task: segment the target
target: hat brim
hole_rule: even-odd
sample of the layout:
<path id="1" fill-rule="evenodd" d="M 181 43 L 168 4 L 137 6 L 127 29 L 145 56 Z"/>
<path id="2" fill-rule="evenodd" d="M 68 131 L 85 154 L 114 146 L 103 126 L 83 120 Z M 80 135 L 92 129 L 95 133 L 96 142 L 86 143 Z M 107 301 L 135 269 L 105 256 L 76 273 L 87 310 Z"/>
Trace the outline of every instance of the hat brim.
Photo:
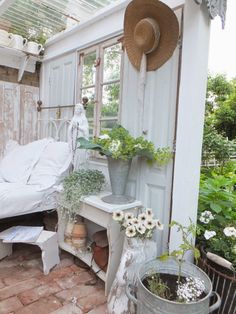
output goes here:
<path id="1" fill-rule="evenodd" d="M 160 38 L 158 46 L 154 51 L 147 55 L 147 70 L 150 71 L 155 70 L 162 66 L 172 55 L 177 45 L 179 36 L 179 24 L 176 16 L 172 9 L 160 1 L 156 0 L 134 0 L 127 6 L 124 21 L 124 42 L 127 53 L 130 61 L 136 69 L 140 70 L 141 61 L 143 52 L 136 44 L 134 40 L 134 29 L 138 22 L 145 18 L 150 18 L 154 19 L 158 23 L 160 31 Z"/>

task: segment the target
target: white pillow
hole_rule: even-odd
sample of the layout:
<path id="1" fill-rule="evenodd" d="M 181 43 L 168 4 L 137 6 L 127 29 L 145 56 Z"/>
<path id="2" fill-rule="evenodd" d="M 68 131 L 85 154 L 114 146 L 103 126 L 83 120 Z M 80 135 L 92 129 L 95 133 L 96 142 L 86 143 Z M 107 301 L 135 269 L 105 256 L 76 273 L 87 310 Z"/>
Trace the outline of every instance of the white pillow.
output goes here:
<path id="1" fill-rule="evenodd" d="M 64 142 L 53 142 L 48 145 L 43 152 L 38 162 L 33 169 L 30 177 L 28 181 L 28 185 L 40 185 L 39 191 L 49 188 L 58 183 L 62 180 L 63 176 L 62 176 L 69 168 L 71 164 L 71 154 L 68 143 Z"/>
<path id="2" fill-rule="evenodd" d="M 3 180 L 11 183 L 21 183 L 26 184 L 28 180 L 31 173 L 32 169 L 39 159 L 41 154 L 44 149 L 53 139 L 43 139 L 41 140 L 35 141 L 26 145 L 15 145 L 12 149 L 8 150 L 6 156 L 2 160 L 0 166 L 0 170 L 1 176 Z"/>

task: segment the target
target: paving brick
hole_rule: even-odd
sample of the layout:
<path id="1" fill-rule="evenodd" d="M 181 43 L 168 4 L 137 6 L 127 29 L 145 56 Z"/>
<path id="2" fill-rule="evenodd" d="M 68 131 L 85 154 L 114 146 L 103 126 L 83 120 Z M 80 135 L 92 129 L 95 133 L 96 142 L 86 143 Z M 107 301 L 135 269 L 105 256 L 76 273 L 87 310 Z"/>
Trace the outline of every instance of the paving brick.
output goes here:
<path id="1" fill-rule="evenodd" d="M 80 299 L 78 298 L 82 298 L 88 295 L 96 293 L 96 292 L 100 290 L 95 286 L 88 286 L 82 285 L 70 289 L 64 290 L 56 294 L 56 297 L 63 302 L 64 300 L 64 303 L 69 303 L 71 302 L 73 298 Z M 104 291 L 103 292 L 104 294 Z"/>
<path id="2" fill-rule="evenodd" d="M 0 302 L 0 313 L 3 314 L 9 314 L 10 312 L 15 311 L 23 307 L 23 306 L 20 301 L 19 301 L 17 297 L 12 297 Z"/>
<path id="3" fill-rule="evenodd" d="M 51 313 L 52 314 L 83 314 L 82 310 L 77 307 L 77 306 L 71 304 L 67 304 L 65 305 L 61 308 Z"/>
<path id="4" fill-rule="evenodd" d="M 18 295 L 19 300 L 20 300 L 23 305 L 27 305 L 38 300 L 39 299 L 43 297 L 47 297 L 60 291 L 62 289 L 54 282 L 50 283 L 52 284 L 48 284 L 37 287 L 26 291 Z"/>
<path id="5" fill-rule="evenodd" d="M 71 266 L 74 264 L 73 259 L 72 257 L 69 257 L 62 259 L 58 265 L 54 268 L 55 270 L 58 269 Z"/>
<path id="6" fill-rule="evenodd" d="M 32 279 L 26 280 L 16 284 L 12 286 L 8 286 L 1 289 L 0 290 L 0 300 L 3 300 L 10 297 L 15 296 L 20 293 L 24 291 L 28 290 L 40 285 L 40 281 L 34 278 Z"/>
<path id="7" fill-rule="evenodd" d="M 65 267 L 67 268 L 54 269 L 47 275 L 42 274 L 36 277 L 42 282 L 47 283 L 52 281 L 52 280 L 60 278 L 73 273 L 73 270 L 69 267 Z"/>
<path id="8" fill-rule="evenodd" d="M 6 285 L 13 285 L 19 282 L 21 282 L 25 280 L 29 279 L 33 277 L 35 277 L 40 274 L 42 274 L 42 272 L 40 269 L 34 268 L 29 268 L 21 267 L 23 268 L 19 271 L 15 273 L 12 273 L 10 277 L 4 278 L 4 281 Z"/>
<path id="9" fill-rule="evenodd" d="M 103 290 L 99 290 L 94 293 L 81 298 L 78 298 L 77 302 L 77 306 L 80 308 L 86 313 L 98 306 L 103 304 L 107 302 L 107 298 L 105 297 L 104 292 Z"/>
<path id="10" fill-rule="evenodd" d="M 105 304 L 103 304 L 88 312 L 88 314 L 108 314 L 107 306 L 106 302 Z"/>
<path id="11" fill-rule="evenodd" d="M 60 308 L 62 305 L 59 301 L 58 299 L 53 296 L 50 296 L 46 298 L 42 298 L 35 302 L 30 304 L 30 305 L 24 307 L 18 311 L 15 311 L 15 314 L 50 314 L 54 311 Z"/>
<path id="12" fill-rule="evenodd" d="M 2 280 L 0 278 L 0 289 L 4 287 L 5 286 Z"/>
<path id="13" fill-rule="evenodd" d="M 69 275 L 65 276 L 61 278 L 55 279 L 58 284 L 62 289 L 66 289 L 71 288 L 79 284 L 81 284 L 80 285 L 91 281 L 94 280 L 94 276 L 93 276 L 88 272 L 76 272 Z"/>

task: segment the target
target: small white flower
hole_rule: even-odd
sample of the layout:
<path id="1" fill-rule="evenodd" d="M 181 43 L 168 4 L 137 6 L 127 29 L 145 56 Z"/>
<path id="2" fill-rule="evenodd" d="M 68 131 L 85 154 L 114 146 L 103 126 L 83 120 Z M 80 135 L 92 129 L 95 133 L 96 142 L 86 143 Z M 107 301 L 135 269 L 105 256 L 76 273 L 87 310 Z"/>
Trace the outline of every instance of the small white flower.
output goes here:
<path id="1" fill-rule="evenodd" d="M 110 151 L 113 152 L 117 152 L 118 151 L 121 144 L 122 143 L 118 140 L 113 140 L 110 145 L 109 148 Z"/>
<path id="2" fill-rule="evenodd" d="M 138 225 L 139 223 L 139 221 L 136 217 L 131 220 L 131 221 L 133 225 Z"/>
<path id="3" fill-rule="evenodd" d="M 156 225 L 155 221 L 149 218 L 144 222 L 145 227 L 149 230 L 154 229 L 152 228 L 156 227 Z"/>
<path id="4" fill-rule="evenodd" d="M 138 219 L 140 223 L 144 223 L 147 219 L 147 217 L 145 213 L 142 213 L 138 215 Z"/>
<path id="5" fill-rule="evenodd" d="M 204 236 L 206 240 L 208 240 L 216 235 L 216 232 L 214 231 L 210 231 L 206 230 L 204 233 Z"/>
<path id="6" fill-rule="evenodd" d="M 110 136 L 107 134 L 103 134 L 99 136 L 99 139 L 103 140 L 110 139 Z"/>
<path id="7" fill-rule="evenodd" d="M 125 213 L 125 220 L 128 221 L 132 220 L 134 218 L 134 214 L 132 213 Z"/>
<path id="8" fill-rule="evenodd" d="M 200 219 L 199 217 L 200 222 L 204 222 L 202 223 L 207 224 L 212 220 L 214 220 L 214 217 L 210 211 L 205 211 L 202 213 L 201 214 Z"/>
<path id="9" fill-rule="evenodd" d="M 137 229 L 138 233 L 143 234 L 146 232 L 146 229 L 144 225 L 143 224 L 139 224 L 136 226 L 136 231 Z"/>
<path id="10" fill-rule="evenodd" d="M 122 221 L 124 217 L 124 213 L 121 211 L 117 211 L 113 213 L 113 219 L 116 221 Z"/>
<path id="11" fill-rule="evenodd" d="M 180 300 L 187 303 L 196 301 L 201 295 L 204 292 L 205 288 L 204 282 L 199 278 L 197 278 L 187 277 L 185 282 L 179 284 L 178 287 L 177 294 Z"/>
<path id="12" fill-rule="evenodd" d="M 164 229 L 164 225 L 160 222 L 161 221 L 157 219 L 155 222 L 156 222 L 156 225 L 157 229 L 162 230 Z"/>
<path id="13" fill-rule="evenodd" d="M 127 237 L 134 237 L 136 234 L 136 228 L 133 226 L 129 226 L 127 227 L 125 232 Z"/>
<path id="14" fill-rule="evenodd" d="M 134 147 L 139 149 L 143 149 L 143 148 L 142 144 L 138 143 L 139 144 L 135 144 Z"/>
<path id="15" fill-rule="evenodd" d="M 236 239 L 236 228 L 232 227 L 226 227 L 226 229 L 225 227 L 223 231 L 224 233 L 227 237 L 235 237 Z"/>
<path id="16" fill-rule="evenodd" d="M 146 214 L 147 216 L 152 218 L 153 217 L 153 213 L 152 208 L 146 208 Z"/>

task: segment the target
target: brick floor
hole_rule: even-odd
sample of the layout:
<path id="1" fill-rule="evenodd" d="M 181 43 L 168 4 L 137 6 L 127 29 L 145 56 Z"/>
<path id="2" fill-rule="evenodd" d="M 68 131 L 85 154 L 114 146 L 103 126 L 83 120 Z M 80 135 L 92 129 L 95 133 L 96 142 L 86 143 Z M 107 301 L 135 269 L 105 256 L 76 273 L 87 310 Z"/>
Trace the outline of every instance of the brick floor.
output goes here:
<path id="1" fill-rule="evenodd" d="M 13 255 L 0 261 L 0 314 L 76 314 L 74 313 L 82 314 L 86 313 L 91 314 L 106 314 L 106 298 L 104 294 L 104 283 L 91 272 L 83 266 L 83 264 L 76 261 L 73 256 L 65 252 L 61 252 L 61 263 L 57 266 L 46 276 L 42 273 L 41 251 L 37 247 L 29 245 L 18 244 L 13 246 Z"/>

